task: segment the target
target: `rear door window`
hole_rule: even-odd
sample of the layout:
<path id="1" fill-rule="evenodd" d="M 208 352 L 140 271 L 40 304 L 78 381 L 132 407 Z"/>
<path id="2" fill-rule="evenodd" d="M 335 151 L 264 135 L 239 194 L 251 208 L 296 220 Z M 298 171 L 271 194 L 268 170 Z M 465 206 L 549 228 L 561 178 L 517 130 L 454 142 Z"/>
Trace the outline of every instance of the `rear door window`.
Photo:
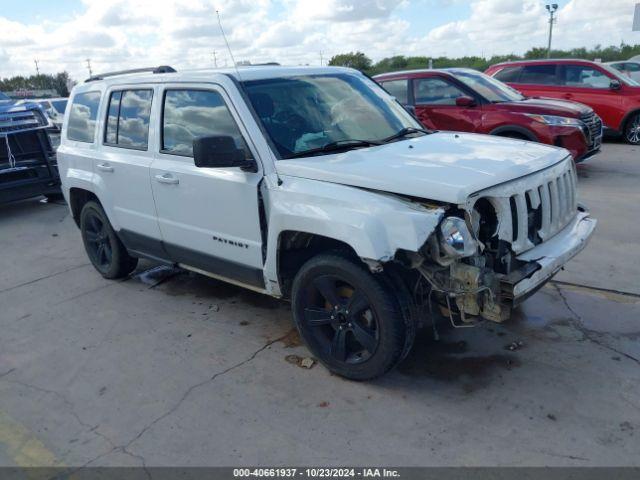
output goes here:
<path id="1" fill-rule="evenodd" d="M 610 88 L 611 79 L 601 71 L 589 66 L 583 65 L 566 65 L 564 68 L 564 85 L 574 87 L 605 89 Z"/>
<path id="2" fill-rule="evenodd" d="M 69 140 L 89 143 L 93 143 L 95 134 L 97 114 L 101 96 L 101 92 L 95 91 L 93 92 L 86 92 L 75 95 L 69 115 L 67 130 L 67 137 Z"/>
<path id="3" fill-rule="evenodd" d="M 111 92 L 105 132 L 104 143 L 108 145 L 141 150 L 148 150 L 149 125 L 153 91 L 149 89 L 137 89 Z"/>
<path id="4" fill-rule="evenodd" d="M 455 106 L 457 97 L 467 96 L 467 94 L 456 86 L 441 78 L 434 77 L 430 78 L 422 78 L 414 80 L 414 92 L 416 105 L 440 105 Z"/>
<path id="5" fill-rule="evenodd" d="M 557 85 L 558 83 L 557 78 L 556 65 L 550 64 L 552 65 L 527 65 L 523 67 L 518 80 L 518 83 L 527 84 L 552 85 Z"/>
<path id="6" fill-rule="evenodd" d="M 395 97 L 401 104 L 406 105 L 408 104 L 408 79 L 402 79 L 398 80 L 393 80 L 380 83 L 386 91 L 391 95 Z"/>

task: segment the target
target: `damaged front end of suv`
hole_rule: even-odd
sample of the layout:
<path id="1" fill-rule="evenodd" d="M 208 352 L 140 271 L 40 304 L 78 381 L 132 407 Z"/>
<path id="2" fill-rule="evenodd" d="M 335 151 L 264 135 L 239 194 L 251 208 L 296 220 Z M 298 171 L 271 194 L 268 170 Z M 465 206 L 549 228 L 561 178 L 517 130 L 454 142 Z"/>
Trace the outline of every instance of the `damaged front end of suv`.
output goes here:
<path id="1" fill-rule="evenodd" d="M 418 252 L 399 250 L 394 258 L 406 268 L 420 274 L 414 275 L 412 290 L 416 306 L 431 309 L 434 303 L 440 306 L 440 311 L 455 326 L 470 326 L 480 318 L 500 323 L 510 318 L 512 309 L 539 289 L 559 271 L 565 263 L 585 247 L 597 223 L 583 206 L 578 204 L 576 196 L 576 173 L 574 163 L 568 158 L 558 164 L 539 172 L 474 193 L 461 205 L 442 206 L 441 221 Z"/>

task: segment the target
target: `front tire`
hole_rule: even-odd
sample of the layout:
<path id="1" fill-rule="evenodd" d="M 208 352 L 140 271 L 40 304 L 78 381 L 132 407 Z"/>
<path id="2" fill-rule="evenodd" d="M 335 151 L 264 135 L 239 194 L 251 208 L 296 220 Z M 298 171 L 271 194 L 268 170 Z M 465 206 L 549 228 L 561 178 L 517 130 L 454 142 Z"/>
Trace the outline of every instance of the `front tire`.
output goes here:
<path id="1" fill-rule="evenodd" d="M 103 209 L 98 203 L 92 201 L 85 203 L 80 216 L 80 228 L 85 249 L 92 264 L 105 279 L 116 279 L 126 277 L 136 268 L 138 259 L 130 256 L 113 229 Z"/>
<path id="2" fill-rule="evenodd" d="M 364 266 L 339 254 L 321 254 L 308 261 L 297 274 L 292 287 L 292 308 L 297 329 L 314 356 L 331 371 L 341 376 L 354 380 L 367 380 L 383 375 L 397 365 L 412 343 L 414 332 L 403 315 L 398 299 L 382 274 L 373 274 Z"/>
<path id="3" fill-rule="evenodd" d="M 625 138 L 627 142 L 633 145 L 640 145 L 640 112 L 637 112 L 628 120 L 625 129 Z"/>

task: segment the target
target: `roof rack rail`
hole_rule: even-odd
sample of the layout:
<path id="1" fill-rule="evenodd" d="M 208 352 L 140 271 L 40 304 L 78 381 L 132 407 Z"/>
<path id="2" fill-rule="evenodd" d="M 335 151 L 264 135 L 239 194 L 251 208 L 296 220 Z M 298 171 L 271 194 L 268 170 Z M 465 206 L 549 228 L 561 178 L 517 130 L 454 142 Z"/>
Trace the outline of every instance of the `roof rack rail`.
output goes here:
<path id="1" fill-rule="evenodd" d="M 94 75 L 85 80 L 85 83 L 93 81 L 103 80 L 104 78 L 128 74 L 138 73 L 149 72 L 156 74 L 163 73 L 173 73 L 177 71 L 171 66 L 162 65 L 164 66 L 141 68 L 126 70 L 110 72 Z"/>

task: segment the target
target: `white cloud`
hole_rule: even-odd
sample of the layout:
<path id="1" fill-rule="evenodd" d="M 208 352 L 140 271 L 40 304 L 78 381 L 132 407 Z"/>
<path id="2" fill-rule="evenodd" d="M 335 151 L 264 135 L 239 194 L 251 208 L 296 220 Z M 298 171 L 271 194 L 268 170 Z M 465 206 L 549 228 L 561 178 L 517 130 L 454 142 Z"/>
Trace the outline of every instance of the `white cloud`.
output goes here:
<path id="1" fill-rule="evenodd" d="M 473 0 L 469 3 L 459 0 L 111 0 L 83 0 L 84 10 L 63 22 L 24 23 L 0 17 L 0 29 L 3 33 L 0 54 L 0 77 L 34 73 L 34 59 L 39 59 L 41 71 L 56 72 L 65 69 L 78 80 L 87 76 L 85 59 L 90 58 L 94 72 L 163 64 L 174 65 L 177 69 L 212 67 L 214 50 L 220 66 L 232 64 L 218 26 L 215 9 L 219 9 L 227 36 L 236 59 L 256 62 L 275 61 L 285 64 L 319 64 L 321 50 L 325 60 L 338 53 L 360 50 L 375 60 L 391 55 L 458 56 L 467 55 L 521 53 L 532 47 L 546 45 L 548 23 L 543 0 Z M 636 0 L 609 0 L 604 9 L 601 0 L 570 0 L 559 12 L 554 32 L 554 46 L 560 48 L 616 44 L 622 41 L 640 43 L 640 34 L 630 32 L 632 8 Z M 411 25 L 412 19 L 430 15 L 437 8 L 452 8 L 470 6 L 470 15 L 423 32 Z"/>
<path id="2" fill-rule="evenodd" d="M 436 55 L 457 53 L 457 56 L 484 54 L 488 56 L 497 54 L 521 53 L 533 47 L 546 46 L 548 33 L 548 14 L 544 7 L 546 2 L 538 0 L 475 0 L 471 6 L 471 16 L 464 20 L 448 23 L 432 30 L 422 39 L 423 45 L 429 45 Z M 564 49 L 580 47 L 592 47 L 598 44 L 607 46 L 625 41 L 629 43 L 640 43 L 640 35 L 631 32 L 631 21 L 635 0 L 609 0 L 604 9 L 603 0 L 571 0 L 563 8 L 559 9 L 557 22 L 554 26 L 553 47 Z"/>

